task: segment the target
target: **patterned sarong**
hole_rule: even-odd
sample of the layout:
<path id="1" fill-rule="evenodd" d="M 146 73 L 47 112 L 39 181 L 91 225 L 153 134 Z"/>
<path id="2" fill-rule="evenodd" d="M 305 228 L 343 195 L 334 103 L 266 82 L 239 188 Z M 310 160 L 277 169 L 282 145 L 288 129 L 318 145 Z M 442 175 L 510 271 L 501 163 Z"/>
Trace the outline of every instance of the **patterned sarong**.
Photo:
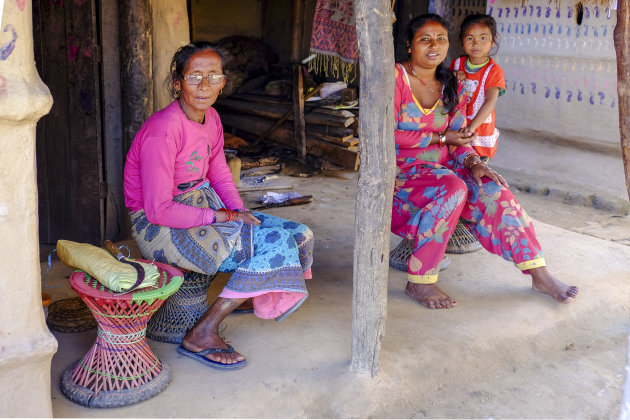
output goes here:
<path id="1" fill-rule="evenodd" d="M 313 259 L 313 233 L 306 225 L 257 212 L 253 214 L 262 221 L 260 226 L 249 225 L 238 222 L 215 223 L 211 225 L 185 229 L 169 228 L 148 223 L 143 209 L 131 214 L 133 236 L 145 258 L 152 259 L 193 271 L 212 275 L 218 272 L 234 272 L 219 297 L 238 299 L 252 298 L 255 316 L 266 319 L 275 318 L 304 301 L 308 295 L 304 279 L 312 278 L 310 270 Z M 174 201 L 197 207 L 217 209 L 225 207 L 214 190 L 207 186 L 174 197 Z"/>
<path id="2" fill-rule="evenodd" d="M 356 76 L 356 65 L 358 61 L 358 48 L 354 10 L 354 0 L 318 0 L 314 16 L 310 48 L 311 53 L 316 54 L 315 58 L 308 63 L 308 70 L 317 73 L 323 73 L 328 77 L 329 75 L 338 79 L 342 78 L 345 83 L 351 83 Z"/>

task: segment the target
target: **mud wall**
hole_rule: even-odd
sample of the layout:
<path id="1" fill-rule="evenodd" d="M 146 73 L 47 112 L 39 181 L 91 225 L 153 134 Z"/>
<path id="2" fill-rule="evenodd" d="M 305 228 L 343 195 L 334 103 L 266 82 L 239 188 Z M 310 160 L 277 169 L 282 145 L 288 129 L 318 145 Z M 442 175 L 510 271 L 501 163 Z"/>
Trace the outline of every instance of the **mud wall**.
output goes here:
<path id="1" fill-rule="evenodd" d="M 0 417 L 52 417 L 50 385 L 50 373 L 51 359 L 57 348 L 57 343 L 45 324 L 41 296 L 38 232 L 38 202 L 35 157 L 35 129 L 37 121 L 50 110 L 53 101 L 49 90 L 42 82 L 35 68 L 31 1 L 6 1 L 1 12 L 0 65 L 0 234 L 4 245 L 0 249 L 0 338 Z"/>
<path id="2" fill-rule="evenodd" d="M 615 153 L 620 149 L 616 78 L 616 59 L 613 41 L 613 32 L 616 22 L 616 11 L 586 1 L 580 10 L 577 0 L 561 0 L 552 3 L 546 0 L 529 0 L 524 6 L 520 0 L 497 0 L 488 2 L 487 12 L 497 20 L 500 46 L 495 59 L 505 72 L 507 91 L 499 100 L 496 111 L 497 127 L 501 130 L 513 130 L 549 142 L 561 142 L 584 148 Z"/>

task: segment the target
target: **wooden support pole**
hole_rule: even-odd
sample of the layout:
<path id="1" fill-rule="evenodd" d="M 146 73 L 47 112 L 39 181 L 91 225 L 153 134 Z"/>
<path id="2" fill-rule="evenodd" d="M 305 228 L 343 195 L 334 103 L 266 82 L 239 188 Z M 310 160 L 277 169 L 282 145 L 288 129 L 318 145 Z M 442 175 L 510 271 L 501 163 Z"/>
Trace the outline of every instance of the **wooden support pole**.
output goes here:
<path id="1" fill-rule="evenodd" d="M 291 42 L 291 52 L 290 59 L 292 63 L 299 63 L 301 60 L 301 48 L 303 35 L 304 21 L 304 9 L 303 0 L 294 0 L 293 5 L 292 37 Z"/>
<path id="2" fill-rule="evenodd" d="M 630 7 L 627 1 L 618 1 L 617 22 L 614 31 L 614 43 L 617 59 L 617 77 L 620 136 L 626 183 L 629 199 L 630 197 L 630 40 Z"/>
<path id="3" fill-rule="evenodd" d="M 387 0 L 356 0 L 355 5 L 356 25 L 360 55 L 360 109 L 369 110 L 370 118 L 359 118 L 359 126 L 361 159 L 355 213 L 355 224 L 353 288 L 353 321 L 351 371 L 358 374 L 378 375 L 380 347 L 386 320 L 390 230 L 395 172 L 394 127 L 394 52 L 392 34 L 391 2 Z"/>
<path id="4" fill-rule="evenodd" d="M 307 149 L 306 140 L 305 119 L 304 110 L 303 75 L 302 66 L 296 63 L 293 68 L 293 87 L 292 91 L 293 97 L 293 119 L 296 145 L 296 149 L 299 159 L 303 162 L 307 161 L 306 160 Z"/>
<path id="5" fill-rule="evenodd" d="M 294 129 L 297 155 L 302 162 L 306 161 L 307 150 L 306 139 L 304 109 L 303 77 L 302 68 L 300 64 L 301 54 L 302 37 L 304 24 L 304 13 L 303 0 L 294 0 L 293 5 L 293 12 L 291 50 L 290 61 L 294 63 L 293 72 L 292 95 Z"/>
<path id="6" fill-rule="evenodd" d="M 152 48 L 152 14 L 149 0 L 122 0 L 118 3 L 119 11 L 120 50 L 121 70 L 123 135 L 124 153 L 126 154 L 137 132 L 145 121 L 153 112 L 153 97 Z"/>

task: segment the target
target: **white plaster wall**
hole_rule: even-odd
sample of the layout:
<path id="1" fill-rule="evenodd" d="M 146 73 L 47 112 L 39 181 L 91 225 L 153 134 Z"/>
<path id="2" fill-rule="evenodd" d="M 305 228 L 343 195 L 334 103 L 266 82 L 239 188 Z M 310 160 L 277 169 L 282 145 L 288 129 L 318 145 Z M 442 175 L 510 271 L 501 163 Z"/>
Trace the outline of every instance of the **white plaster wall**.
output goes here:
<path id="1" fill-rule="evenodd" d="M 616 11 L 596 6 L 591 2 L 585 1 L 582 25 L 576 24 L 576 0 L 560 0 L 556 3 L 545 0 L 529 0 L 524 6 L 520 0 L 488 0 L 487 12 L 497 20 L 500 47 L 495 59 L 505 72 L 507 87 L 506 94 L 500 98 L 496 109 L 497 127 L 528 134 L 550 142 L 568 142 L 576 146 L 609 152 L 617 152 L 620 148 L 618 102 L 616 83 L 616 59 L 613 41 L 613 32 L 616 22 Z"/>
<path id="2" fill-rule="evenodd" d="M 151 0 L 153 24 L 153 64 L 154 86 L 154 103 L 155 111 L 162 109 L 171 103 L 173 99 L 170 95 L 165 82 L 169 76 L 169 71 L 171 60 L 176 50 L 181 46 L 189 43 L 189 27 L 187 7 L 185 0 Z"/>
<path id="3" fill-rule="evenodd" d="M 0 32 L 0 236 L 2 243 L 0 252 L 0 417 L 52 417 L 50 385 L 50 373 L 51 359 L 58 346 L 44 321 L 41 293 L 38 234 L 38 219 L 35 153 L 35 126 L 40 117 L 48 112 L 52 105 L 52 96 L 36 72 L 33 49 L 31 1 L 5 1 Z"/>

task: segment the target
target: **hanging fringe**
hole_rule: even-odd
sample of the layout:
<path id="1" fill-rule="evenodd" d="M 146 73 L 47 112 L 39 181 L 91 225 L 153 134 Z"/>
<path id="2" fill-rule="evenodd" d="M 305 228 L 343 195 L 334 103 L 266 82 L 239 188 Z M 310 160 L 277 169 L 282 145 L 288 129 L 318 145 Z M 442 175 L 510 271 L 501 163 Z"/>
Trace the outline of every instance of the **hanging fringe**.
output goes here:
<path id="1" fill-rule="evenodd" d="M 329 77 L 344 81 L 344 83 L 349 84 L 353 82 L 356 78 L 356 63 L 343 61 L 339 56 L 320 53 L 314 53 L 314 58 L 308 62 L 308 71 L 319 75 L 323 75 L 328 78 Z"/>

